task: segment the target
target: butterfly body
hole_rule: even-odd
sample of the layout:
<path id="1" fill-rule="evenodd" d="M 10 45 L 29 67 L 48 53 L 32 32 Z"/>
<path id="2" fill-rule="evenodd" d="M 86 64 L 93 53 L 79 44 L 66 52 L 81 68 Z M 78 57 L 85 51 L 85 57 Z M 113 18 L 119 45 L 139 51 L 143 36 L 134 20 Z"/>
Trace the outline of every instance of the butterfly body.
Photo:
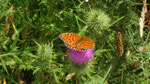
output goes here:
<path id="1" fill-rule="evenodd" d="M 85 36 L 82 36 L 75 33 L 62 33 L 64 34 L 60 34 L 59 36 L 64 42 L 67 47 L 70 48 L 81 51 L 88 49 L 91 49 L 95 47 L 95 43 L 90 39 Z"/>
<path id="2" fill-rule="evenodd" d="M 85 37 L 86 36 L 81 36 L 75 43 L 77 48 L 80 44 L 81 44 Z"/>

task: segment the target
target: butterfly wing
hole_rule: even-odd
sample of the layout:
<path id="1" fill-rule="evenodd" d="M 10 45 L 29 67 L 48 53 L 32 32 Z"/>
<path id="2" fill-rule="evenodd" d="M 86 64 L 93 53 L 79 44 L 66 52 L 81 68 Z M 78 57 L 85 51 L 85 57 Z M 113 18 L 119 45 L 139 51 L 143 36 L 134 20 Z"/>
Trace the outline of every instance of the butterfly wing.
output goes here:
<path id="1" fill-rule="evenodd" d="M 80 44 L 79 47 L 84 50 L 89 49 L 95 48 L 95 44 L 92 40 L 88 38 L 84 38 Z"/>
<path id="2" fill-rule="evenodd" d="M 62 33 L 64 34 L 60 34 L 59 37 L 63 40 L 66 45 L 71 45 L 71 44 L 75 45 L 77 40 L 80 38 L 81 38 L 81 36 L 75 33 Z"/>
<path id="3" fill-rule="evenodd" d="M 75 44 L 66 45 L 67 47 L 77 50 L 82 51 L 87 49 L 91 49 L 95 47 L 95 43 L 90 39 L 85 37 L 79 44 L 78 46 L 74 43 Z"/>
<path id="4" fill-rule="evenodd" d="M 75 44 L 69 44 L 71 45 L 66 45 L 67 47 L 75 50 L 83 51 L 85 49 L 83 49 L 79 46 L 78 46 Z"/>
<path id="5" fill-rule="evenodd" d="M 64 34 L 60 34 L 59 36 L 64 42 L 67 47 L 70 48 L 81 51 L 88 49 L 91 49 L 95 47 L 95 43 L 90 39 L 85 37 L 86 36 L 81 36 L 75 33 L 62 33 Z"/>

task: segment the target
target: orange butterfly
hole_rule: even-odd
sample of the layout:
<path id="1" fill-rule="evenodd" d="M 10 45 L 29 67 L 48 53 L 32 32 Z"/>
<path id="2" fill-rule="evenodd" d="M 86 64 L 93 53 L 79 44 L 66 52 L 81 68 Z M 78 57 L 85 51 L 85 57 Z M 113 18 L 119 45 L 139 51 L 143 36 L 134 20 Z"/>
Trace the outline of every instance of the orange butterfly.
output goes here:
<path id="1" fill-rule="evenodd" d="M 59 36 L 64 42 L 67 47 L 77 50 L 82 51 L 87 49 L 91 49 L 95 47 L 95 43 L 90 39 L 84 36 L 81 36 L 75 33 L 62 33 L 64 34 L 60 34 Z"/>

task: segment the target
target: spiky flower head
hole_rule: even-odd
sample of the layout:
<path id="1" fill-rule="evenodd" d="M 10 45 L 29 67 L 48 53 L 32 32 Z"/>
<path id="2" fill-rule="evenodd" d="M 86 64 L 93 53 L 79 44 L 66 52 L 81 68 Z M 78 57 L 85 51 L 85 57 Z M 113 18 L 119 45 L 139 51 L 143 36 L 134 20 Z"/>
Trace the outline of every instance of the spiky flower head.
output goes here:
<path id="1" fill-rule="evenodd" d="M 110 18 L 106 13 L 99 9 L 92 9 L 92 10 L 88 12 L 85 16 L 86 21 L 88 26 L 93 29 L 93 27 L 95 31 L 99 33 L 101 33 L 105 30 L 108 30 L 109 26 L 110 26 L 111 20 Z"/>
<path id="2" fill-rule="evenodd" d="M 92 56 L 94 49 L 89 49 L 82 51 L 75 50 L 70 48 L 68 48 L 69 53 L 69 57 L 73 62 L 73 63 L 81 65 L 81 64 L 85 64 L 94 57 Z"/>

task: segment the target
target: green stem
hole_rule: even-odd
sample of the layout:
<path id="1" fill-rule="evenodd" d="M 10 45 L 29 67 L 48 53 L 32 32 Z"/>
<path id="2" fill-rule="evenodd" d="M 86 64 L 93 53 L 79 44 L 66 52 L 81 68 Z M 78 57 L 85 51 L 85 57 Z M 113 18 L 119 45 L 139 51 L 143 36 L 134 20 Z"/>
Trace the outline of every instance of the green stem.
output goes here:
<path id="1" fill-rule="evenodd" d="M 115 59 L 107 72 L 107 73 L 104 78 L 103 83 L 105 83 L 105 82 L 109 77 L 116 65 L 119 59 L 117 56 L 116 59 Z"/>
<path id="2" fill-rule="evenodd" d="M 55 72 L 53 72 L 54 78 L 56 83 L 60 83 L 59 82 L 56 76 Z"/>
<path id="3" fill-rule="evenodd" d="M 6 53 L 8 54 L 4 54 L 0 55 L 0 57 L 5 57 L 13 54 L 11 53 Z"/>
<path id="4" fill-rule="evenodd" d="M 55 0 L 47 0 L 49 7 L 48 8 L 47 17 L 51 19 L 50 20 L 53 18 L 51 17 L 53 12 L 53 8 L 55 3 Z"/>

